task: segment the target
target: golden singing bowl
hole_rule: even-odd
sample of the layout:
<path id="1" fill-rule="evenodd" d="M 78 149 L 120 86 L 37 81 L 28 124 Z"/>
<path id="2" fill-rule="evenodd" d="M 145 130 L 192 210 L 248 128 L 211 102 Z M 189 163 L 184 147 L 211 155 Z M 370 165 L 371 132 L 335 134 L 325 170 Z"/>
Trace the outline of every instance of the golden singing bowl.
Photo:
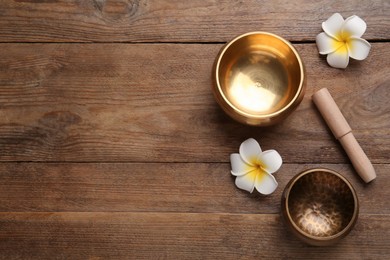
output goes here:
<path id="1" fill-rule="evenodd" d="M 237 37 L 223 47 L 215 60 L 213 71 L 213 93 L 218 103 L 221 107 L 229 116 L 242 123 L 250 125 L 263 126 L 271 125 L 276 123 L 283 119 L 293 111 L 299 104 L 304 96 L 305 84 L 305 73 L 303 63 L 298 53 L 292 45 L 286 40 L 274 34 L 263 32 L 250 32 Z"/>
<path id="2" fill-rule="evenodd" d="M 282 197 L 282 215 L 289 229 L 299 238 L 303 241 L 311 245 L 320 246 L 326 246 L 337 242 L 348 234 L 356 223 L 359 208 L 357 195 L 354 189 L 347 179 L 338 173 L 328 169 L 312 169 L 303 172 L 297 175 L 287 184 Z"/>

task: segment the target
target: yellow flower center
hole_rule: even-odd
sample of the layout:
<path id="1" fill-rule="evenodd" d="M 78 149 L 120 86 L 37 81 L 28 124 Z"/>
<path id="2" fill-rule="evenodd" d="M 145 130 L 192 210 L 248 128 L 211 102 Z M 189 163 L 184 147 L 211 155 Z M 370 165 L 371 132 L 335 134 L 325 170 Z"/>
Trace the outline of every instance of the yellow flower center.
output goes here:
<path id="1" fill-rule="evenodd" d="M 340 32 L 338 36 L 339 39 L 346 44 L 350 41 L 349 40 L 351 37 L 350 33 L 343 31 L 345 32 Z"/>
<path id="2" fill-rule="evenodd" d="M 263 162 L 259 160 L 258 159 L 257 157 L 253 157 L 249 159 L 252 165 L 248 165 L 248 169 L 247 170 L 254 180 L 256 177 L 258 181 L 262 181 L 263 177 L 264 178 L 267 173 L 266 174 L 265 168 L 266 168 Z"/>
<path id="3" fill-rule="evenodd" d="M 261 161 L 256 160 L 254 163 L 254 164 L 256 168 L 256 170 L 264 171 L 264 166 Z"/>
<path id="4" fill-rule="evenodd" d="M 333 43 L 333 48 L 336 49 L 336 52 L 342 54 L 348 53 L 348 48 L 351 35 L 347 32 L 341 32 L 337 35 L 337 39 L 340 39 L 338 40 L 334 40 Z"/>
<path id="5" fill-rule="evenodd" d="M 262 181 L 266 174 L 266 171 L 263 169 L 265 168 L 261 161 L 256 161 L 255 164 L 257 175 L 257 179 L 258 181 Z"/>

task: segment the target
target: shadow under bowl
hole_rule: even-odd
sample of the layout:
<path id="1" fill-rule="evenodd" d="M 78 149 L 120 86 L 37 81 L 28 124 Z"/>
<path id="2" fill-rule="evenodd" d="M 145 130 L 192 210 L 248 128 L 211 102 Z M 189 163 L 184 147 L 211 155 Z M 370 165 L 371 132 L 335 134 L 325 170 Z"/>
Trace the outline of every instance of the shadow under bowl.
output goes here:
<path id="1" fill-rule="evenodd" d="M 354 189 L 347 179 L 337 172 L 327 169 L 312 169 L 303 172 L 297 175 L 287 184 L 282 197 L 282 213 L 284 220 L 291 231 L 301 240 L 311 245 L 320 246 L 325 246 L 333 244 L 337 242 L 349 233 L 357 221 L 359 208 L 357 195 Z"/>
<path id="2" fill-rule="evenodd" d="M 242 123 L 250 125 L 262 126 L 266 126 L 274 124 L 282 120 L 296 108 L 303 98 L 305 89 L 305 73 L 303 63 L 298 53 L 292 45 L 286 40 L 276 35 L 265 32 L 252 32 L 238 36 L 222 48 L 215 61 L 213 71 L 213 93 L 218 103 L 221 107 L 229 116 Z"/>

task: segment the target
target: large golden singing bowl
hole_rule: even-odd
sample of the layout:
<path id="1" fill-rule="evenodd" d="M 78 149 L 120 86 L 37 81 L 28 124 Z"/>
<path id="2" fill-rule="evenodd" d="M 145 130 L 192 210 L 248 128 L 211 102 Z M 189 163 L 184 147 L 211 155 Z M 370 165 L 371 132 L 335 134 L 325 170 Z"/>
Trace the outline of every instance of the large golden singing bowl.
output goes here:
<path id="1" fill-rule="evenodd" d="M 325 246 L 330 245 L 338 241 L 349 233 L 355 224 L 358 217 L 358 199 L 355 191 L 351 184 L 341 175 L 334 171 L 326 169 L 312 169 L 303 172 L 295 176 L 287 185 L 284 191 L 281 204 L 283 217 L 290 230 L 299 238 L 310 245 L 321 246 Z"/>
<path id="2" fill-rule="evenodd" d="M 251 125 L 262 126 L 272 125 L 283 119 L 293 111 L 301 101 L 304 95 L 305 87 L 305 75 L 303 63 L 298 53 L 292 45 L 284 39 L 274 34 L 263 32 L 251 32 L 237 37 L 223 47 L 217 57 L 213 69 L 213 93 L 218 103 L 229 116 L 242 123 Z"/>

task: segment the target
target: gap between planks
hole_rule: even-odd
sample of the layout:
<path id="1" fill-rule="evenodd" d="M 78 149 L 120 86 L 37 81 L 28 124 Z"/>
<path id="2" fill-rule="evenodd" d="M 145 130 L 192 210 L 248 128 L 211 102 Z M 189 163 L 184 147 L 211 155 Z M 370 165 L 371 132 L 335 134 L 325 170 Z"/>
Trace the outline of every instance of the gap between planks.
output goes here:
<path id="1" fill-rule="evenodd" d="M 227 44 L 227 41 L 216 41 L 200 42 L 196 41 L 192 42 L 176 41 L 150 41 L 152 42 L 144 41 L 115 41 L 93 42 L 95 41 L 87 42 L 81 42 L 83 41 L 77 42 L 78 41 L 72 42 L 49 42 L 37 41 L 31 42 L 25 41 L 27 42 L 9 41 L 0 42 L 0 46 L 2 44 L 53 44 L 83 44 L 87 45 L 94 44 L 102 44 L 100 45 L 109 44 L 124 44 L 128 45 L 137 44 L 151 44 L 149 45 L 158 44 L 166 44 L 199 45 Z M 312 44 L 317 42 L 314 40 L 307 40 L 299 41 L 293 40 L 289 43 L 296 44 Z M 386 43 L 390 42 L 390 38 L 388 39 L 372 39 L 368 41 L 371 43 Z"/>

